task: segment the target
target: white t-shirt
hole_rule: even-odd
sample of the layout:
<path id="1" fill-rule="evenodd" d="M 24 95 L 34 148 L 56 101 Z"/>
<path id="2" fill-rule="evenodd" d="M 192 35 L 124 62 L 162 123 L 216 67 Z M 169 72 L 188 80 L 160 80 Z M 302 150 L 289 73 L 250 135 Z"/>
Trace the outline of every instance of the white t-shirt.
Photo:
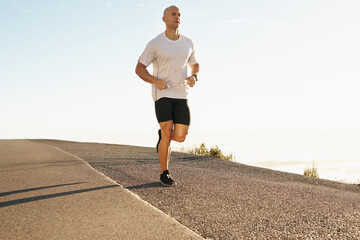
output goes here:
<path id="1" fill-rule="evenodd" d="M 157 89 L 153 83 L 152 88 L 152 95 L 155 102 L 162 97 L 166 97 L 180 99 L 187 99 L 189 90 L 189 87 L 185 79 L 188 75 L 188 64 L 192 65 L 197 63 L 195 56 L 195 52 L 194 45 L 191 39 L 188 38 L 181 34 L 178 40 L 169 40 L 166 36 L 164 31 L 148 43 L 144 51 L 139 58 L 139 62 L 148 67 L 152 62 L 153 66 L 153 76 L 154 76 L 166 82 L 170 86 L 168 89 L 160 90 Z"/>

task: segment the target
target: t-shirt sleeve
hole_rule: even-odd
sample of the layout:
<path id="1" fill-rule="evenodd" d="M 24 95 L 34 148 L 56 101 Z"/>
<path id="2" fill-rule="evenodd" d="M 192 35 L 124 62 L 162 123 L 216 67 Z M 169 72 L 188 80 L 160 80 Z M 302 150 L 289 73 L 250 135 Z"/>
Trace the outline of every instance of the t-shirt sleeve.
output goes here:
<path id="1" fill-rule="evenodd" d="M 151 42 L 149 42 L 146 47 L 142 54 L 140 56 L 138 61 L 147 67 L 148 66 L 154 61 L 155 57 L 155 47 L 153 43 Z"/>
<path id="2" fill-rule="evenodd" d="M 194 64 L 198 63 L 197 58 L 196 60 L 195 51 L 196 53 L 194 45 L 192 42 L 192 52 L 188 60 L 188 62 L 190 65 L 194 65 Z"/>

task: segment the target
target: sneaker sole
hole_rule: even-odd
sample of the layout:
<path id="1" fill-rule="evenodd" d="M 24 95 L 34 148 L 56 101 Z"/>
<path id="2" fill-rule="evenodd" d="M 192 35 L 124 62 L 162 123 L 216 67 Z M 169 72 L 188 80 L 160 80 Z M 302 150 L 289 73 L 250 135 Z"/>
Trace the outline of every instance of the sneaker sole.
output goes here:
<path id="1" fill-rule="evenodd" d="M 172 184 L 166 184 L 160 181 L 162 185 L 169 187 L 172 187 L 178 185 L 176 183 Z"/>

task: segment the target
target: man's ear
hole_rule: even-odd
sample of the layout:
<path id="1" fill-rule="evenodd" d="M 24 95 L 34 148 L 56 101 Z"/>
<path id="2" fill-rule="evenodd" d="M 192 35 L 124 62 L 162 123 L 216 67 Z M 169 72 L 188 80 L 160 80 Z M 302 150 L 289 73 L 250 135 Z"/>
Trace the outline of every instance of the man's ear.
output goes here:
<path id="1" fill-rule="evenodd" d="M 162 17 L 162 19 L 165 23 L 165 17 Z"/>

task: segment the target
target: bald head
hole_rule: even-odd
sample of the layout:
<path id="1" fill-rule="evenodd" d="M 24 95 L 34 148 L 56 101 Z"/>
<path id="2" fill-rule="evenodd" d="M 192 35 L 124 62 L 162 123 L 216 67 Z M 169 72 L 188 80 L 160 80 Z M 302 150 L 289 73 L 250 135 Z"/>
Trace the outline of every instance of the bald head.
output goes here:
<path id="1" fill-rule="evenodd" d="M 164 16 L 170 13 L 170 15 L 172 11 L 174 11 L 179 12 L 179 8 L 174 5 L 168 7 L 164 10 L 163 15 Z"/>

